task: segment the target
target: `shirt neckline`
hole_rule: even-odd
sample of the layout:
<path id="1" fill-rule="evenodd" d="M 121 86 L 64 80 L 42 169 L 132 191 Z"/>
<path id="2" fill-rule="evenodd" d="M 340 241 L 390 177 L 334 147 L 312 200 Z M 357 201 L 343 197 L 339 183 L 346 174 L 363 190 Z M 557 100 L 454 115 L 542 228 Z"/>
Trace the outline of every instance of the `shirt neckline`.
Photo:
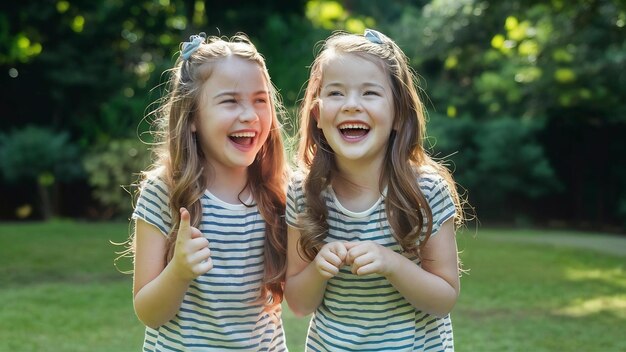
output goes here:
<path id="1" fill-rule="evenodd" d="M 213 194 L 207 189 L 205 189 L 205 195 L 210 199 L 222 207 L 227 209 L 236 210 L 240 210 L 245 209 L 250 205 L 254 205 L 253 202 L 253 197 L 251 193 L 248 198 L 243 202 L 245 204 L 239 203 L 235 203 L 237 204 L 230 203 L 223 200 Z"/>
<path id="2" fill-rule="evenodd" d="M 333 201 L 339 210 L 346 215 L 355 218 L 363 218 L 367 217 L 373 213 L 377 209 L 384 199 L 386 195 L 387 191 L 387 187 L 383 190 L 383 194 L 377 199 L 371 207 L 363 211 L 357 212 L 352 211 L 343 206 L 337 197 L 333 187 L 329 185 L 328 190 L 331 196 Z"/>

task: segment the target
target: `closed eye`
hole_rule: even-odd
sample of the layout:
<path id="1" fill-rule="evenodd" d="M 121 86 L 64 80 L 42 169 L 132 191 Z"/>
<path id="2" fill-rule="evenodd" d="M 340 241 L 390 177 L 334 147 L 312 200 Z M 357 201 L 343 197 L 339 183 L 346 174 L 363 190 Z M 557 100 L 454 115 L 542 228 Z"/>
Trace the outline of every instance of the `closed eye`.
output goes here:
<path id="1" fill-rule="evenodd" d="M 237 100 L 233 98 L 228 98 L 230 99 L 225 99 L 221 101 L 220 100 L 220 104 L 236 104 L 237 102 Z"/>
<path id="2" fill-rule="evenodd" d="M 338 91 L 331 91 L 326 95 L 331 96 L 341 96 L 343 95 L 342 92 Z"/>

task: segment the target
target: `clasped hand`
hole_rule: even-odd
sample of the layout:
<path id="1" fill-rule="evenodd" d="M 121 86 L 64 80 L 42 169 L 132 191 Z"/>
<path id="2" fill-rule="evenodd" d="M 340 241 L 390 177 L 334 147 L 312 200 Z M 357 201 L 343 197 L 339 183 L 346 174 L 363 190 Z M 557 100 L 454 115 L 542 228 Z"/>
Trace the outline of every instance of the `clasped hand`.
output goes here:
<path id="1" fill-rule="evenodd" d="M 372 274 L 378 274 L 386 276 L 391 272 L 393 265 L 393 251 L 383 246 L 373 242 L 368 241 L 366 242 L 334 242 L 326 243 L 318 253 L 314 260 L 315 267 L 323 278 L 329 279 L 337 275 L 341 266 L 350 264 L 352 273 L 360 276 Z"/>
<path id="2" fill-rule="evenodd" d="M 200 230 L 194 227 L 190 226 L 190 215 L 187 209 L 181 207 L 180 212 L 181 217 L 172 263 L 175 267 L 175 271 L 180 278 L 184 280 L 190 281 L 207 272 L 212 269 L 213 265 L 210 256 L 211 254 L 208 239 L 204 238 Z"/>

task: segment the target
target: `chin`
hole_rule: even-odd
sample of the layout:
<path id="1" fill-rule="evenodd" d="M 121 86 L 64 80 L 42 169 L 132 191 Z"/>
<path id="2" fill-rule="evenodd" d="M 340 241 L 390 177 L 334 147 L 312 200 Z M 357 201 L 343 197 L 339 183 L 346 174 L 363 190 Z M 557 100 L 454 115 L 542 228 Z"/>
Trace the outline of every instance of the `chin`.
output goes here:
<path id="1" fill-rule="evenodd" d="M 255 159 L 254 158 L 250 158 L 252 159 L 240 160 L 238 161 L 233 163 L 235 167 L 248 167 L 252 165 L 253 164 Z"/>

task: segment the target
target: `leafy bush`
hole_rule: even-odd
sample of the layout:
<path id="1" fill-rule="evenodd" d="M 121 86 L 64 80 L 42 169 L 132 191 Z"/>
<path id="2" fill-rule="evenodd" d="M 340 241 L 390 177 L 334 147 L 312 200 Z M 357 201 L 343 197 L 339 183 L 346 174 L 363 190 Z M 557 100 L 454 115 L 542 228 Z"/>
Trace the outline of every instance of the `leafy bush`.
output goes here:
<path id="1" fill-rule="evenodd" d="M 48 128 L 33 126 L 28 126 L 22 129 L 17 129 L 6 135 L 0 135 L 0 170 L 7 182 L 14 184 L 24 182 L 28 182 L 37 184 L 44 220 L 58 213 L 54 206 L 57 202 L 50 198 L 55 194 L 49 191 L 54 188 L 58 182 L 68 182 L 79 178 L 84 174 L 80 161 L 79 148 L 71 142 L 67 132 L 58 133 Z"/>
<path id="2" fill-rule="evenodd" d="M 428 123 L 428 137 L 426 143 L 426 147 L 430 149 L 431 156 L 437 160 L 446 164 L 452 172 L 456 182 L 465 187 L 475 184 L 480 177 L 476 168 L 477 158 L 477 148 L 474 141 L 475 136 L 478 132 L 479 126 L 472 118 L 466 116 L 461 118 L 450 118 L 444 115 L 436 114 L 431 114 Z"/>
<path id="3" fill-rule="evenodd" d="M 487 121 L 481 129 L 482 133 L 476 135 L 476 143 L 478 147 L 478 170 L 482 175 L 482 182 L 488 184 L 491 190 L 496 189 L 500 192 L 488 192 L 489 197 L 495 200 L 502 201 L 512 196 L 525 197 L 535 199 L 555 189 L 557 185 L 554 172 L 546 156 L 542 145 L 537 141 L 536 134 L 540 126 L 534 122 L 504 117 L 494 120 Z"/>
<path id="4" fill-rule="evenodd" d="M 93 196 L 105 209 L 98 217 L 107 218 L 118 216 L 127 216 L 131 213 L 133 204 L 130 189 L 131 184 L 135 181 L 139 172 L 146 168 L 150 161 L 150 153 L 144 144 L 135 138 L 114 140 L 104 145 L 96 146 L 84 160 L 84 167 L 88 174 L 88 182 L 93 188 Z"/>
<path id="5" fill-rule="evenodd" d="M 445 160 L 454 172 L 455 180 L 462 186 L 468 189 L 470 201 L 479 211 L 479 217 L 496 217 L 508 216 L 510 220 L 522 213 L 518 211 L 527 211 L 526 207 L 530 202 L 559 189 L 560 184 L 547 157 L 542 146 L 536 138 L 540 125 L 536 122 L 504 117 L 493 120 L 476 121 L 469 117 L 451 118 L 436 114 L 430 117 L 429 130 L 429 141 L 432 146 L 432 153 L 436 158 Z M 480 212 L 485 209 L 494 210 L 489 213 Z"/>

